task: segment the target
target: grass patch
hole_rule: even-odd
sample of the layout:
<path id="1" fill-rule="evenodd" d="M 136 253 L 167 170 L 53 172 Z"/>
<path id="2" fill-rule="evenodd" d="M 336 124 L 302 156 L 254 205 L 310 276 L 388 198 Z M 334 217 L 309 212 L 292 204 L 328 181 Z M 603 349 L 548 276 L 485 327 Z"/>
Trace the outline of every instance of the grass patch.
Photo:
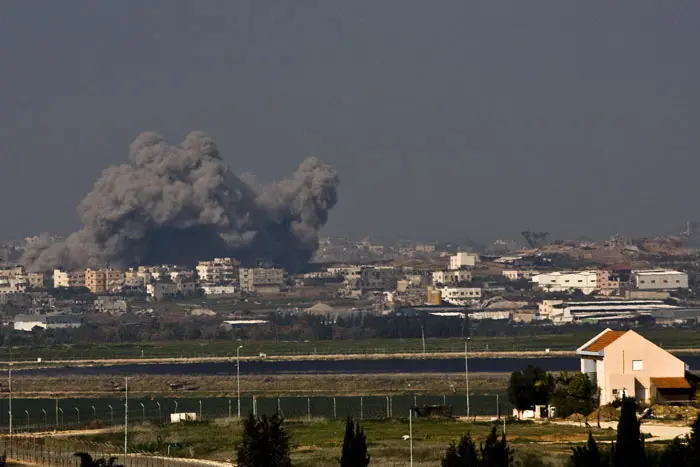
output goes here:
<path id="1" fill-rule="evenodd" d="M 171 454 L 208 459 L 223 460 L 235 458 L 235 449 L 241 437 L 241 424 L 236 422 L 214 421 L 162 426 L 143 427 L 131 433 L 131 448 L 166 454 L 168 444 L 181 444 L 182 448 L 171 448 Z M 336 464 L 340 453 L 344 432 L 344 421 L 314 420 L 310 421 L 290 420 L 284 424 L 291 437 L 292 456 L 295 466 L 316 467 Z M 509 440 L 518 454 L 533 455 L 554 461 L 562 461 L 570 455 L 572 443 L 584 443 L 588 434 L 588 428 L 540 423 L 513 423 L 507 426 Z M 478 442 L 485 439 L 493 425 L 486 422 L 469 423 L 457 420 L 414 420 L 413 429 L 414 465 L 436 465 L 449 443 L 469 431 Z M 409 443 L 401 438 L 409 433 L 408 420 L 367 420 L 362 422 L 368 441 L 372 464 L 378 466 L 404 465 L 409 456 Z M 119 445 L 123 440 L 122 433 L 105 433 L 88 437 L 89 441 Z M 612 430 L 599 430 L 592 428 L 594 435 L 598 441 L 611 440 L 615 434 Z M 499 434 L 502 425 L 498 424 Z"/>

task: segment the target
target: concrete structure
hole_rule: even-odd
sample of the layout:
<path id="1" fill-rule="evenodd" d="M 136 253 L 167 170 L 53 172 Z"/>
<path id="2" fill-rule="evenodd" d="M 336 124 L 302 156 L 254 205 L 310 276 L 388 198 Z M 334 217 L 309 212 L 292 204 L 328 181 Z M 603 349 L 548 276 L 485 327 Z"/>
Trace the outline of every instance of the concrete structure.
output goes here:
<path id="1" fill-rule="evenodd" d="M 205 261 L 199 262 L 196 269 L 200 282 L 206 282 L 214 284 L 219 284 L 228 285 L 236 283 L 239 279 L 240 262 L 232 258 L 215 258 L 210 261 Z"/>
<path id="2" fill-rule="evenodd" d="M 461 306 L 465 306 L 481 299 L 482 292 L 481 288 L 475 287 L 440 287 L 441 299 L 442 301 L 453 305 Z"/>
<path id="3" fill-rule="evenodd" d="M 82 320 L 79 316 L 60 314 L 46 314 L 42 315 L 17 315 L 13 320 L 14 330 L 30 331 L 36 327 L 48 329 L 76 328 L 82 326 Z"/>
<path id="4" fill-rule="evenodd" d="M 566 292 L 575 290 L 579 290 L 585 294 L 589 294 L 597 289 L 597 271 L 557 271 L 557 272 L 537 274 L 531 279 L 537 288 L 551 292 Z"/>
<path id="5" fill-rule="evenodd" d="M 432 272 L 432 281 L 434 285 L 442 284 L 443 285 L 456 285 L 460 283 L 466 282 L 470 282 L 472 279 L 472 275 L 471 271 L 465 270 L 449 270 L 447 271 L 436 271 Z"/>
<path id="6" fill-rule="evenodd" d="M 85 270 L 85 285 L 92 293 L 99 294 L 106 292 L 106 272 L 103 270 L 95 270 L 89 268 Z"/>
<path id="7" fill-rule="evenodd" d="M 179 292 L 177 284 L 170 282 L 157 282 L 153 283 L 147 284 L 146 288 L 146 292 L 148 296 L 152 299 L 159 300 L 177 297 Z"/>
<path id="8" fill-rule="evenodd" d="M 501 272 L 503 276 L 510 280 L 529 279 L 538 274 L 538 272 L 533 270 L 506 269 Z"/>
<path id="9" fill-rule="evenodd" d="M 688 289 L 688 277 L 687 273 L 672 270 L 656 269 L 651 270 L 633 270 L 631 276 L 631 280 L 633 287 L 639 290 L 672 290 L 681 288 Z"/>
<path id="10" fill-rule="evenodd" d="M 99 297 L 94 301 L 94 307 L 95 311 L 105 313 L 109 313 L 120 314 L 128 312 L 130 308 L 129 303 L 124 299 L 119 297 L 113 296 L 105 296 Z"/>
<path id="11" fill-rule="evenodd" d="M 28 287 L 28 283 L 26 280 L 11 278 L 12 279 L 0 278 L 0 295 L 8 295 L 25 292 Z"/>
<path id="12" fill-rule="evenodd" d="M 581 371 L 586 374 L 600 390 L 600 401 L 602 406 L 622 397 L 631 397 L 644 402 L 668 400 L 688 399 L 692 393 L 690 386 L 685 376 L 687 369 L 684 362 L 633 331 L 615 331 L 608 328 L 576 350 L 581 359 Z"/>
<path id="13" fill-rule="evenodd" d="M 33 289 L 47 289 L 53 287 L 53 281 L 51 273 L 42 272 L 40 273 L 30 273 L 26 276 L 29 283 L 29 287 Z"/>
<path id="14" fill-rule="evenodd" d="M 538 306 L 541 319 L 548 319 L 558 325 L 571 323 L 616 321 L 627 320 L 635 320 L 641 317 L 649 317 L 654 310 L 671 309 L 676 309 L 676 306 L 666 304 L 659 300 L 603 300 L 577 301 L 545 300 Z"/>
<path id="15" fill-rule="evenodd" d="M 201 288 L 206 296 L 210 296 L 214 295 L 218 296 L 229 295 L 234 295 L 236 291 L 235 287 L 232 285 L 202 285 Z"/>
<path id="16" fill-rule="evenodd" d="M 358 270 L 348 270 L 345 275 L 345 282 L 348 288 L 359 290 L 378 290 L 383 291 L 396 289 L 398 281 L 396 270 L 392 267 L 362 267 Z"/>
<path id="17" fill-rule="evenodd" d="M 619 295 L 621 287 L 621 282 L 620 277 L 614 274 L 611 271 L 603 270 L 596 271 L 597 275 L 597 289 L 601 295 Z"/>
<path id="18" fill-rule="evenodd" d="M 239 272 L 239 279 L 241 290 L 246 292 L 269 293 L 279 292 L 281 287 L 284 282 L 285 271 L 283 269 L 267 268 L 241 268 Z"/>
<path id="19" fill-rule="evenodd" d="M 475 253 L 465 252 L 460 252 L 450 257 L 450 262 L 449 269 L 454 270 L 460 269 L 464 267 L 474 267 L 479 261 L 479 255 Z"/>
<path id="20" fill-rule="evenodd" d="M 62 288 L 75 287 L 85 287 L 85 270 L 70 271 L 66 272 L 59 269 L 55 269 L 53 273 L 53 280 L 54 288 Z"/>

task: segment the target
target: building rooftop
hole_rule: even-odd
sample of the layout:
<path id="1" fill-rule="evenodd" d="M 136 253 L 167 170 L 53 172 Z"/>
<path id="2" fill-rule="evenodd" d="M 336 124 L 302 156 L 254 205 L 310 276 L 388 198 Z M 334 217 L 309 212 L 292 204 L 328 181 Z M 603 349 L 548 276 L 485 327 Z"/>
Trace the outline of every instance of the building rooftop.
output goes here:
<path id="1" fill-rule="evenodd" d="M 658 389 L 689 389 L 691 388 L 690 384 L 685 377 L 651 377 L 650 380 L 651 384 Z"/>
<path id="2" fill-rule="evenodd" d="M 657 269 L 651 269 L 647 270 L 634 270 L 633 273 L 638 276 L 645 275 L 670 275 L 685 274 L 680 271 L 675 270 Z"/>
<path id="3" fill-rule="evenodd" d="M 628 331 L 614 331 L 607 329 L 591 342 L 589 342 L 587 346 L 580 350 L 587 352 L 599 352 L 603 350 L 608 346 L 624 335 Z"/>

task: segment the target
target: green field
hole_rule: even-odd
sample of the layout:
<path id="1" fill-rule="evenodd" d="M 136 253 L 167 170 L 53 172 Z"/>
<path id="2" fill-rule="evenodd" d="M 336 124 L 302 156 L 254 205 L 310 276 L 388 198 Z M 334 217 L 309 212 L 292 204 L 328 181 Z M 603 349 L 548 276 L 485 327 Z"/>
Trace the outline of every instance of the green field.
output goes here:
<path id="1" fill-rule="evenodd" d="M 283 341 L 237 341 L 219 340 L 209 341 L 195 340 L 147 342 L 120 344 L 65 345 L 0 348 L 0 360 L 34 360 L 39 357 L 53 360 L 90 359 L 174 357 L 190 358 L 235 356 L 236 348 L 242 344 L 241 356 L 257 356 L 261 353 L 273 356 L 344 354 L 403 353 L 422 353 L 422 339 L 369 339 L 365 340 L 332 340 L 287 342 Z M 537 329 L 538 333 L 519 336 L 474 336 L 470 343 L 470 350 L 474 352 L 488 351 L 497 352 L 540 351 L 545 349 L 573 351 L 598 331 L 582 328 L 581 333 L 548 334 L 545 329 Z M 644 336 L 665 348 L 700 348 L 700 333 L 691 328 L 651 328 L 638 330 Z M 426 352 L 460 352 L 464 350 L 464 341 L 460 338 L 427 338 L 426 343 Z"/>
<path id="2" fill-rule="evenodd" d="M 167 454 L 167 444 L 181 444 L 181 448 L 171 450 L 172 455 L 220 460 L 235 459 L 235 448 L 240 439 L 241 431 L 239 422 L 217 422 L 193 423 L 155 427 L 145 427 L 131 433 L 130 450 Z M 570 453 L 572 444 L 584 442 L 589 430 L 582 427 L 527 423 L 512 423 L 506 426 L 508 436 L 518 457 L 536 456 L 555 465 L 562 465 Z M 300 467 L 318 467 L 338 464 L 344 431 L 344 421 L 311 420 L 312 422 L 293 420 L 284 423 L 291 437 L 293 465 Z M 413 453 L 415 466 L 436 466 L 448 444 L 468 432 L 478 441 L 484 440 L 493 425 L 487 422 L 470 423 L 453 420 L 413 420 Z M 388 421 L 367 421 L 363 422 L 373 466 L 392 466 L 407 465 L 409 457 L 409 443 L 401 438 L 409 433 L 408 419 Z M 105 433 L 86 438 L 93 442 L 107 443 L 119 446 L 123 441 L 123 433 Z M 613 430 L 592 430 L 598 440 L 612 440 L 616 434 Z M 499 434 L 503 424 L 497 423 Z"/>

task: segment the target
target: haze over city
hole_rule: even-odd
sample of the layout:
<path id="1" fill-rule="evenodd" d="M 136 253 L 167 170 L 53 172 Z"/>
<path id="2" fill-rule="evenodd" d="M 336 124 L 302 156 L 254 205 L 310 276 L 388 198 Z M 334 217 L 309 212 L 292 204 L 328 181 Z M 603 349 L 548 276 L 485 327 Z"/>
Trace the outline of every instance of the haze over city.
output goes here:
<path id="1" fill-rule="evenodd" d="M 342 180 L 337 204 L 323 233 L 428 238 L 473 237 L 480 240 L 517 236 L 522 229 L 546 230 L 558 237 L 667 234 L 696 216 L 697 184 L 700 62 L 691 58 L 700 39 L 697 21 L 700 6 L 695 2 L 621 2 L 599 5 L 577 2 L 467 2 L 448 0 L 433 4 L 409 0 L 399 2 L 335 1 L 272 4 L 257 2 L 28 2 L 4 1 L 0 15 L 1 80 L 0 93 L 0 136 L 3 166 L 0 176 L 0 197 L 12 201 L 4 204 L 0 238 L 17 238 L 46 231 L 65 235 L 80 228 L 75 209 L 105 167 L 126 161 L 130 142 L 143 131 L 155 130 L 171 142 L 182 141 L 192 129 L 208 132 L 235 173 L 252 172 L 261 180 L 282 180 L 310 155 L 332 166 Z"/>

